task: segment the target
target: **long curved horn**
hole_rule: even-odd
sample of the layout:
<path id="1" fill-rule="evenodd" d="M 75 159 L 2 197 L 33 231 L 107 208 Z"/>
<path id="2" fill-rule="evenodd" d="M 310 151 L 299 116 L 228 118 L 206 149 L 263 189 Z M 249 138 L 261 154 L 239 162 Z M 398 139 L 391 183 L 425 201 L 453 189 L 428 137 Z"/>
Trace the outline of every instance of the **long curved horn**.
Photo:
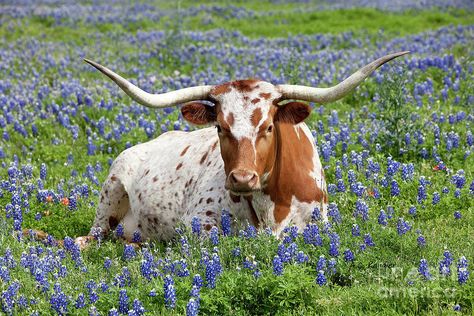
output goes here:
<path id="1" fill-rule="evenodd" d="M 162 108 L 195 100 L 202 100 L 206 99 L 213 86 L 197 86 L 160 94 L 151 94 L 142 90 L 111 70 L 93 61 L 86 59 L 83 60 L 96 68 L 111 79 L 128 95 L 137 102 L 148 107 L 155 108 Z"/>
<path id="2" fill-rule="evenodd" d="M 328 88 L 318 88 L 296 85 L 279 85 L 278 88 L 281 93 L 283 98 L 288 99 L 302 100 L 311 102 L 322 103 L 327 103 L 335 101 L 343 97 L 356 87 L 370 75 L 379 67 L 390 60 L 409 53 L 408 51 L 401 52 L 390 54 L 380 58 L 365 66 L 335 86 Z"/>

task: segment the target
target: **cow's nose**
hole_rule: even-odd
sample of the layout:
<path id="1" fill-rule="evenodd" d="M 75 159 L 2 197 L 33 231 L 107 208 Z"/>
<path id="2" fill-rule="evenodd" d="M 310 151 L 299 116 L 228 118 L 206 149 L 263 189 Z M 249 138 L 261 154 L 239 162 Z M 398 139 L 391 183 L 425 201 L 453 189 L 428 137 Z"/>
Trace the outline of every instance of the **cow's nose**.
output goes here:
<path id="1" fill-rule="evenodd" d="M 233 191 L 250 191 L 254 189 L 257 185 L 258 180 L 258 176 L 256 172 L 252 171 L 242 170 L 236 170 L 231 172 L 229 176 Z"/>

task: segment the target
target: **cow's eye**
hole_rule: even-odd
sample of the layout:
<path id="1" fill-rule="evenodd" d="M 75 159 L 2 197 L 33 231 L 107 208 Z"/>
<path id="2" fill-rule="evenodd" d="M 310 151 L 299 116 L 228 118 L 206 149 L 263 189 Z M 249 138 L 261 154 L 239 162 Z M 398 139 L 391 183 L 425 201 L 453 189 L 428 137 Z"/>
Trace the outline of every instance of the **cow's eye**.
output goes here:
<path id="1" fill-rule="evenodd" d="M 219 126 L 221 125 L 217 125 L 215 126 L 216 128 L 218 133 L 221 133 L 222 131 L 221 127 Z"/>
<path id="2" fill-rule="evenodd" d="M 269 125 L 267 128 L 267 133 L 271 133 L 273 130 L 273 125 Z"/>

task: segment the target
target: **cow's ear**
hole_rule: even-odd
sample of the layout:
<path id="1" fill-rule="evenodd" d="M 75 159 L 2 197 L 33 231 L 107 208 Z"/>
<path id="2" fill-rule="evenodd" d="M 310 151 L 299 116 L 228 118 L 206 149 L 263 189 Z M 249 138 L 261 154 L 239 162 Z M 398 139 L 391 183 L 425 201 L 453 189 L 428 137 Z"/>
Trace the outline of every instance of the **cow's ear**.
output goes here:
<path id="1" fill-rule="evenodd" d="M 202 102 L 197 101 L 193 101 L 185 104 L 181 109 L 181 112 L 184 118 L 189 122 L 193 124 L 200 125 L 208 124 L 216 121 L 216 111 L 215 106 L 211 106 Z"/>
<path id="2" fill-rule="evenodd" d="M 300 102 L 290 102 L 283 105 L 278 105 L 278 109 L 273 120 L 276 121 L 293 124 L 297 124 L 301 122 L 308 117 L 311 111 L 310 106 L 304 103 Z"/>

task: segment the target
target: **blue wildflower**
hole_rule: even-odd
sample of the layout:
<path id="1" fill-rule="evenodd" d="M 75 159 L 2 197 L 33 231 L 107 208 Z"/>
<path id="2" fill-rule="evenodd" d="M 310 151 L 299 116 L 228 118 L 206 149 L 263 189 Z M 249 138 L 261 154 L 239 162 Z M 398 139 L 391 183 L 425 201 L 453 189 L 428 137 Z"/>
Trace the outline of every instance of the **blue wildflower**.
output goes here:
<path id="1" fill-rule="evenodd" d="M 219 243 L 218 228 L 215 226 L 213 226 L 210 231 L 209 233 L 209 237 L 213 245 L 218 245 Z"/>
<path id="2" fill-rule="evenodd" d="M 426 259 L 421 259 L 420 262 L 418 270 L 420 274 L 423 278 L 425 280 L 430 280 L 432 277 L 429 271 L 428 263 Z"/>
<path id="3" fill-rule="evenodd" d="M 352 227 L 351 231 L 352 235 L 353 236 L 355 237 L 360 236 L 360 228 L 358 224 L 353 224 Z"/>
<path id="4" fill-rule="evenodd" d="M 281 256 L 274 256 L 273 261 L 273 273 L 278 276 L 282 275 L 283 273 L 283 263 L 280 257 Z"/>
<path id="5" fill-rule="evenodd" d="M 468 264 L 468 259 L 467 261 L 466 257 L 462 256 L 458 261 L 457 265 L 458 283 L 461 284 L 461 285 L 466 283 L 469 277 Z"/>
<path id="6" fill-rule="evenodd" d="M 355 260 L 355 258 L 354 254 L 350 249 L 346 249 L 344 252 L 344 260 L 347 262 L 351 262 Z"/>
<path id="7" fill-rule="evenodd" d="M 134 246 L 130 245 L 131 244 L 126 244 L 124 248 L 123 257 L 122 255 L 123 260 L 128 261 L 129 261 L 136 257 L 136 252 Z"/>
<path id="8" fill-rule="evenodd" d="M 229 236 L 231 233 L 231 217 L 229 212 L 225 210 L 223 210 L 221 218 L 221 222 L 222 230 L 224 236 Z"/>
<path id="9" fill-rule="evenodd" d="M 199 236 L 201 232 L 201 226 L 200 219 L 197 217 L 193 217 L 191 223 L 192 233 L 197 235 Z"/>
<path id="10" fill-rule="evenodd" d="M 127 314 L 129 310 L 129 298 L 125 289 L 121 289 L 119 292 L 119 307 L 118 311 L 122 314 Z"/>
<path id="11" fill-rule="evenodd" d="M 164 278 L 164 286 L 163 284 L 164 292 L 164 296 L 165 304 L 166 308 L 171 309 L 175 308 L 176 300 L 176 291 L 174 285 L 174 281 L 172 277 L 168 275 Z"/>
<path id="12" fill-rule="evenodd" d="M 324 274 L 324 271 L 319 269 L 318 274 L 316 278 L 316 283 L 320 286 L 322 286 L 326 284 L 327 282 L 327 280 Z"/>

